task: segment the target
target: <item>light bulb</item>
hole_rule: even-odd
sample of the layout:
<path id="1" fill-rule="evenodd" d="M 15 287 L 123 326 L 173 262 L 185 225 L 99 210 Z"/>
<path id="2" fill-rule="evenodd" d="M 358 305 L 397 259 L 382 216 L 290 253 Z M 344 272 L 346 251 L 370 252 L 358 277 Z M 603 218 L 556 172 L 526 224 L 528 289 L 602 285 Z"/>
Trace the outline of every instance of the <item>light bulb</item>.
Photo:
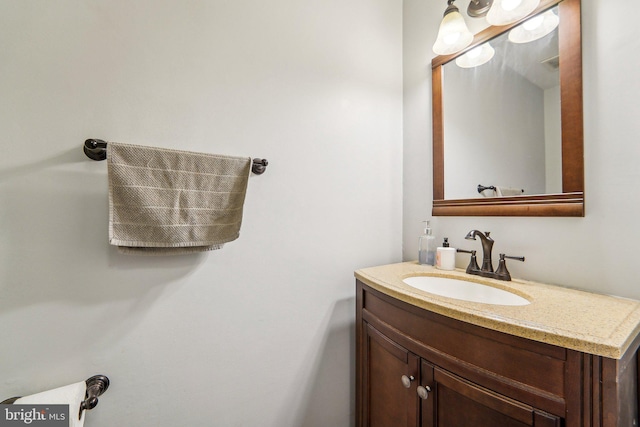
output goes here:
<path id="1" fill-rule="evenodd" d="M 522 0 L 502 0 L 501 3 L 502 8 L 507 11 L 512 11 L 522 3 Z"/>
<path id="2" fill-rule="evenodd" d="M 494 0 L 494 1 L 486 16 L 486 20 L 492 25 L 500 26 L 510 24 L 519 20 L 527 16 L 537 8 L 541 0 Z"/>
<path id="3" fill-rule="evenodd" d="M 559 17 L 551 10 L 550 10 L 528 20 L 511 30 L 508 37 L 512 43 L 527 43 L 544 37 L 554 31 L 559 23 Z"/>
<path id="4" fill-rule="evenodd" d="M 471 50 L 467 53 L 466 54 L 469 58 L 474 59 L 480 56 L 483 46 L 479 46 Z"/>
<path id="5" fill-rule="evenodd" d="M 459 40 L 461 36 L 461 32 L 452 32 L 454 33 L 450 33 L 443 36 L 443 40 L 445 44 L 449 46 L 453 45 Z"/>
<path id="6" fill-rule="evenodd" d="M 474 48 L 463 55 L 455 59 L 455 64 L 462 68 L 472 68 L 486 63 L 492 59 L 495 53 L 495 51 L 492 47 L 489 42 L 483 44 Z"/>
<path id="7" fill-rule="evenodd" d="M 528 31 L 532 31 L 539 27 L 543 22 L 544 21 L 544 17 L 543 15 L 539 15 L 526 21 L 523 25 L 524 29 Z"/>

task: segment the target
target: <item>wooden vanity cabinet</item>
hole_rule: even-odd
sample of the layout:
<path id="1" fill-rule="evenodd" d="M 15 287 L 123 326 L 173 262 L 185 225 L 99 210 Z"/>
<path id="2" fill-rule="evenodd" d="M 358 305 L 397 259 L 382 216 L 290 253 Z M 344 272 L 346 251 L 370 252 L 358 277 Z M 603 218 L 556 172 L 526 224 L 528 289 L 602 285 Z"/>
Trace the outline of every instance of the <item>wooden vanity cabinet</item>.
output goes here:
<path id="1" fill-rule="evenodd" d="M 367 350 L 364 355 L 366 359 L 367 369 L 365 380 L 366 384 L 366 397 L 363 402 L 364 416 L 363 425 L 374 427 L 389 427 L 393 426 L 412 427 L 417 426 L 418 402 L 416 391 L 416 383 L 420 381 L 420 358 L 410 352 L 379 332 L 369 325 L 364 325 L 366 329 Z M 408 383 L 403 385 L 403 380 Z"/>
<path id="2" fill-rule="evenodd" d="M 497 332 L 431 312 L 400 301 L 357 281 L 356 358 L 356 426 L 364 427 L 629 427 L 638 425 L 637 381 L 638 377 L 637 339 L 622 359 L 609 359 Z"/>

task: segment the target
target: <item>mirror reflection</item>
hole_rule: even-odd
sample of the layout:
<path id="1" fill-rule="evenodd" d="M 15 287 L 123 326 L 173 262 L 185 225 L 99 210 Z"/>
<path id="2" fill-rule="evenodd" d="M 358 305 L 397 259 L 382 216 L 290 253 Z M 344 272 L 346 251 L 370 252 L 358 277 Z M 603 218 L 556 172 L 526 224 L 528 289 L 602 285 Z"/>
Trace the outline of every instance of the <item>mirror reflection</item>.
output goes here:
<path id="1" fill-rule="evenodd" d="M 558 39 L 558 12 L 556 7 L 527 21 L 444 65 L 443 72 L 444 162 L 444 199 L 454 199 L 562 193 L 562 153 L 560 86 L 558 63 L 559 48 Z"/>

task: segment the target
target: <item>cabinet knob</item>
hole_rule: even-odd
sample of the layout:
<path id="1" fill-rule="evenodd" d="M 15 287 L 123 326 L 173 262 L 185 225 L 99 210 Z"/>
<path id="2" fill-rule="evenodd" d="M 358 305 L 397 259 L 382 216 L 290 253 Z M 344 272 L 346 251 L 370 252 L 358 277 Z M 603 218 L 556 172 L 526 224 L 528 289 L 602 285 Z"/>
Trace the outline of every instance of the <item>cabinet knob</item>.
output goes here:
<path id="1" fill-rule="evenodd" d="M 420 398 L 424 400 L 426 400 L 428 397 L 430 391 L 431 393 L 431 388 L 428 386 L 418 386 L 417 389 L 417 393 Z"/>
<path id="2" fill-rule="evenodd" d="M 409 376 L 403 375 L 401 378 L 402 383 L 405 388 L 410 388 L 411 384 L 411 382 L 415 380 L 414 376 Z"/>

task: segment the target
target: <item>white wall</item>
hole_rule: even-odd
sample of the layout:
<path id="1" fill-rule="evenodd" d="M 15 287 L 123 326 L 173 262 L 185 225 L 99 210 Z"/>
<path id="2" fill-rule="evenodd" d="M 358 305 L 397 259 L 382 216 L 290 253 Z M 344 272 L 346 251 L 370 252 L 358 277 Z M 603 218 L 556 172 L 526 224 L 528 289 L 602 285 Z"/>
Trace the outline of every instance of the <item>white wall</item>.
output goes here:
<path id="1" fill-rule="evenodd" d="M 402 226 L 402 4 L 394 0 L 327 0 L 319 2 L 240 0 L 175 1 L 73 0 L 0 0 L 0 324 L 3 330 L 0 346 L 0 399 L 56 387 L 100 373 L 110 376 L 113 384 L 87 419 L 87 426 L 223 426 L 352 426 L 354 402 L 354 269 L 400 261 Z M 80 146 L 88 137 L 197 151 L 268 158 L 270 165 L 264 175 L 250 179 L 240 239 L 215 252 L 191 256 L 152 258 L 121 255 L 107 244 L 107 164 L 86 159 Z"/>
<path id="2" fill-rule="evenodd" d="M 481 250 L 478 243 L 462 239 L 470 229 L 490 230 L 496 242 L 493 251 L 516 255 L 526 255 L 525 264 L 513 262 L 508 265 L 513 276 L 640 299 L 640 284 L 636 270 L 640 232 L 636 226 L 640 203 L 638 196 L 640 145 L 637 140 L 640 133 L 640 82 L 637 78 L 640 58 L 633 53 L 640 49 L 640 32 L 633 14 L 620 14 L 619 10 L 633 10 L 637 3 L 631 0 L 620 0 L 614 9 L 606 0 L 584 0 L 582 15 L 583 48 L 586 218 L 437 217 L 432 223 L 438 240 L 447 235 L 454 246 Z M 441 3 L 424 0 L 404 0 L 404 7 L 404 155 L 404 259 L 417 259 L 416 242 L 421 231 L 420 220 L 430 216 L 432 199 L 431 150 L 431 79 L 430 72 L 431 48 L 444 7 Z M 464 267 L 468 259 L 460 254 L 456 265 Z"/>

